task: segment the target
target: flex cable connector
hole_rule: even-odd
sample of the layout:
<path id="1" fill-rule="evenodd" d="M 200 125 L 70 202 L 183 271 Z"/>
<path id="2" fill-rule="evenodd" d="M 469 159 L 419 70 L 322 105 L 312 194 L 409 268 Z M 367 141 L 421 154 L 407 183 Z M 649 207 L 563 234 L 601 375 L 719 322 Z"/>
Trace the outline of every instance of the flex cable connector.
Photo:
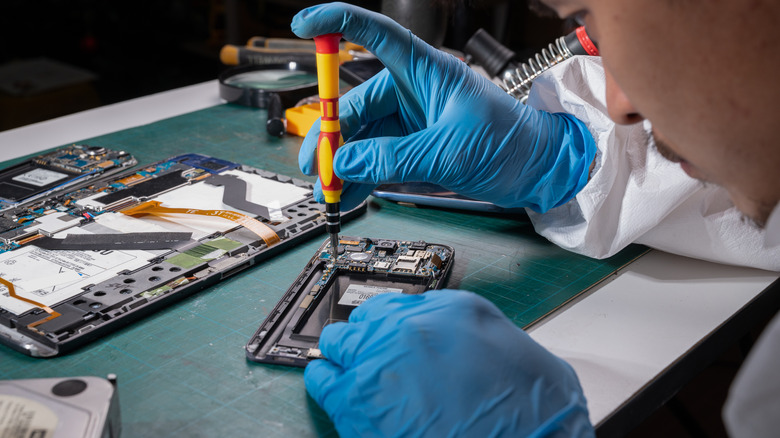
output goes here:
<path id="1" fill-rule="evenodd" d="M 229 220 L 248 229 L 256 234 L 270 247 L 280 242 L 280 238 L 275 231 L 265 224 L 253 218 L 238 212 L 223 210 L 205 210 L 186 208 L 177 208 L 163 207 L 159 201 L 149 201 L 133 207 L 122 210 L 120 210 L 124 215 L 133 216 L 152 215 L 157 216 L 169 216 L 177 214 L 182 214 L 208 216 L 214 216 Z"/>
<path id="2" fill-rule="evenodd" d="M 33 328 L 37 326 L 55 318 L 59 317 L 61 314 L 55 311 L 47 306 L 30 299 L 17 295 L 14 287 L 12 283 L 4 279 L 0 278 L 0 284 L 4 285 L 7 289 L 10 297 L 20 300 L 40 308 L 50 315 L 46 318 L 30 324 L 26 327 Z"/>

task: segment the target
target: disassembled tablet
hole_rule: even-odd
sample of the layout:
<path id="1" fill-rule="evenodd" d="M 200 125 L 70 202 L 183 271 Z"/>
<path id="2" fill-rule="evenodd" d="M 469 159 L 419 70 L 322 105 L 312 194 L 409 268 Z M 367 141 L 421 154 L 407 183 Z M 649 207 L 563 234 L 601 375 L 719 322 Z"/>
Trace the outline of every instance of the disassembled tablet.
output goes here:
<path id="1" fill-rule="evenodd" d="M 321 331 L 329 323 L 347 320 L 351 311 L 369 298 L 378 294 L 389 293 L 419 294 L 429 290 L 443 287 L 454 261 L 454 251 L 450 246 L 419 241 L 415 242 L 379 239 L 341 237 L 337 256 L 334 260 L 328 240 L 321 246 L 295 281 L 246 345 L 247 358 L 251 361 L 303 367 L 311 360 L 322 358 L 318 345 Z"/>
<path id="2" fill-rule="evenodd" d="M 0 211 L 19 206 L 64 190 L 75 188 L 99 177 L 106 177 L 137 164 L 136 160 L 125 151 L 115 151 L 103 147 L 74 144 L 33 158 L 0 171 Z"/>
<path id="3" fill-rule="evenodd" d="M 167 305 L 172 301 L 207 287 L 283 250 L 304 238 L 324 231 L 324 206 L 313 200 L 311 183 L 204 155 L 187 154 L 96 181 L 87 186 L 0 212 L 0 343 L 32 356 L 47 357 L 61 354 Z M 365 210 L 364 205 L 343 215 L 345 221 Z"/>

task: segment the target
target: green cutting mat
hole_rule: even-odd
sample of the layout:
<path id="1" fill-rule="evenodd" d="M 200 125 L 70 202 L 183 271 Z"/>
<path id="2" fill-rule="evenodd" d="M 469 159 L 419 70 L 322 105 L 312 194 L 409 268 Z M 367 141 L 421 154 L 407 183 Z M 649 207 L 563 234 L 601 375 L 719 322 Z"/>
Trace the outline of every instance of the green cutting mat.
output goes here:
<path id="1" fill-rule="evenodd" d="M 324 234 L 295 248 L 64 357 L 52 359 L 32 359 L 4 348 L 0 349 L 0 379 L 31 378 L 118 374 L 123 437 L 181 436 L 194 437 L 236 436 L 293 437 L 337 436 L 326 415 L 306 396 L 301 369 L 247 363 L 242 348 L 324 239 Z M 366 214 L 344 225 L 343 235 L 421 240 L 452 245 L 456 251 L 456 261 L 449 285 L 477 292 L 495 303 L 522 328 L 547 314 L 643 253 L 646 248 L 635 245 L 609 260 L 594 260 L 563 251 L 535 234 L 529 221 L 523 216 L 505 217 L 406 207 L 382 200 L 373 200 Z M 143 164 L 184 153 L 197 152 L 301 178 L 297 165 L 298 137 L 272 138 L 265 132 L 265 111 L 229 105 L 223 105 L 88 140 L 86 144 L 128 150 Z"/>

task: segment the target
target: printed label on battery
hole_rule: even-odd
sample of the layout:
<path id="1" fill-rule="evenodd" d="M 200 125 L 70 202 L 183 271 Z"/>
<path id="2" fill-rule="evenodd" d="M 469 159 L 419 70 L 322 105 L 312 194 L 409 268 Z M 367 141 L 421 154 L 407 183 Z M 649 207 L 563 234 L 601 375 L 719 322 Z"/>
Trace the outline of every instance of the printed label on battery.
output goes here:
<path id="1" fill-rule="evenodd" d="M 131 271 L 147 264 L 154 254 L 146 251 L 138 250 L 121 251 L 117 250 L 93 251 L 47 250 L 28 245 L 17 250 L 0 254 L 0 277 L 16 285 L 16 293 L 47 306 L 50 306 L 83 292 L 83 287 L 90 284 L 96 284 L 115 277 L 116 273 L 126 269 Z M 36 306 L 10 296 L 6 286 L 0 286 L 0 307 L 18 315 Z M 117 281 L 115 288 L 121 288 L 123 283 Z"/>
<path id="2" fill-rule="evenodd" d="M 376 295 L 387 293 L 401 293 L 404 291 L 399 288 L 391 288 L 378 286 L 364 285 L 358 285 L 350 284 L 341 297 L 338 304 L 357 307 L 358 306 L 368 299 Z"/>
<path id="3" fill-rule="evenodd" d="M 29 172 L 15 176 L 12 180 L 36 186 L 42 187 L 68 177 L 69 175 L 41 168 L 37 168 Z"/>

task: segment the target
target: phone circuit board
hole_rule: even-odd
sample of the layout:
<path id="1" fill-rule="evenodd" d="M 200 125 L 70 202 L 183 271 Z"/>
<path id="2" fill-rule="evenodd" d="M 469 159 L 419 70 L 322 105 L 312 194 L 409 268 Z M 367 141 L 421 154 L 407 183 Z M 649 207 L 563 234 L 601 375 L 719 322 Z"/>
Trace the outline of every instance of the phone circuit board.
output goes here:
<path id="1" fill-rule="evenodd" d="M 428 290 L 443 287 L 454 261 L 454 250 L 449 246 L 418 241 L 405 241 L 382 239 L 341 237 L 337 255 L 334 259 L 328 240 L 321 246 L 292 285 L 246 345 L 246 352 L 249 360 L 260 362 L 304 367 L 310 360 L 323 358 L 318 348 L 320 332 L 328 324 L 340 321 L 347 321 L 352 310 L 373 296 L 386 293 L 420 294 Z"/>
<path id="2" fill-rule="evenodd" d="M 186 154 L 94 181 L 75 190 L 47 197 L 0 213 L 0 343 L 32 356 L 49 357 L 64 353 L 197 291 L 201 290 L 324 230 L 324 206 L 313 200 L 311 183 L 217 158 L 196 154 Z M 364 205 L 343 215 L 345 221 L 365 210 Z"/>

